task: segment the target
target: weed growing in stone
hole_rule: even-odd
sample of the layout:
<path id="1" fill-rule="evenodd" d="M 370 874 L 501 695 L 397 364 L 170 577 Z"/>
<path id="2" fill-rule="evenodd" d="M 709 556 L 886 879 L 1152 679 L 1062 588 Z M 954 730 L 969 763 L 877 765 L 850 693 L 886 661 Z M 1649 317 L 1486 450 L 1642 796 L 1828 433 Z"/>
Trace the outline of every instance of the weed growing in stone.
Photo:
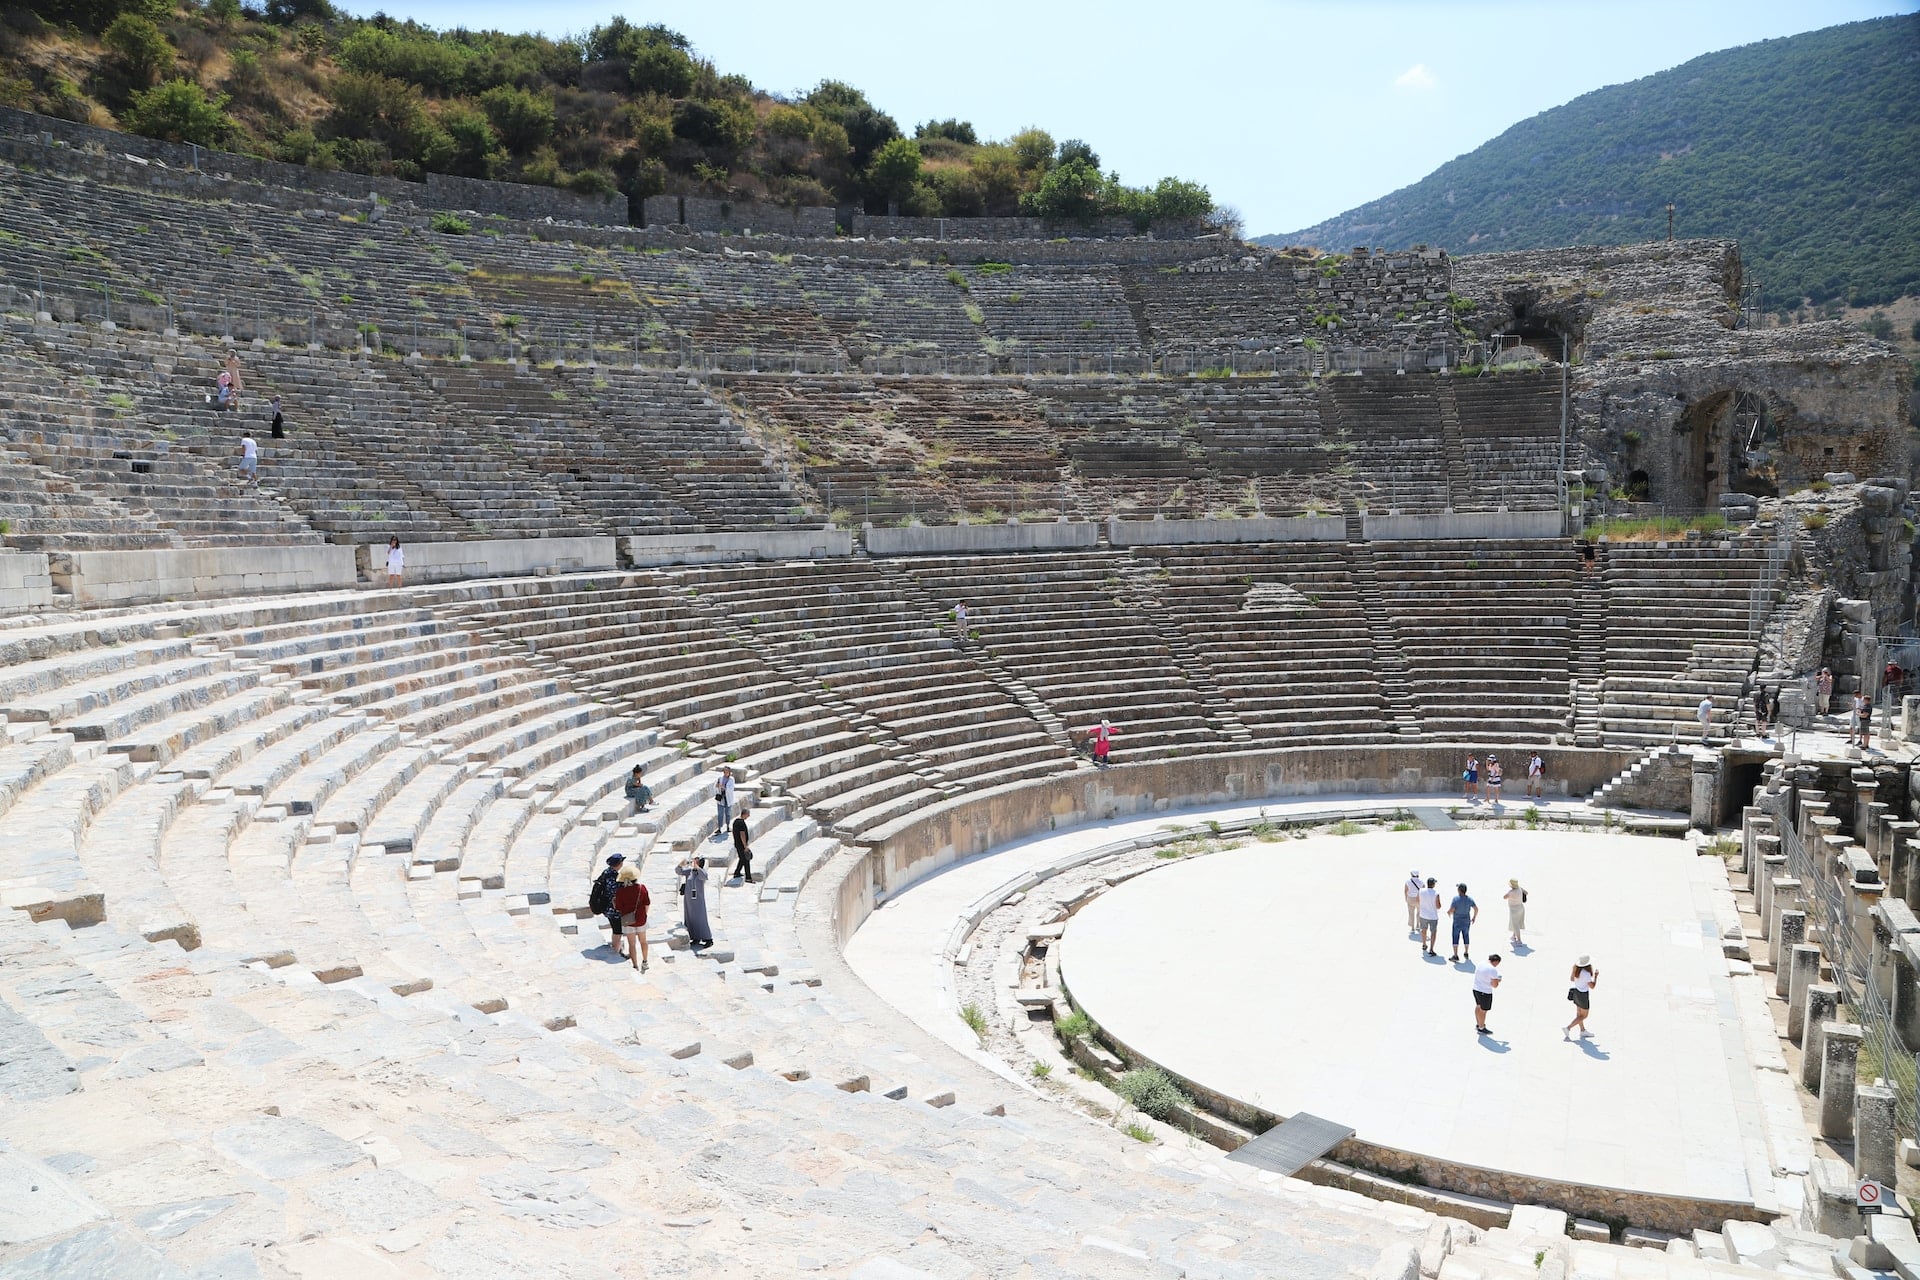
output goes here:
<path id="1" fill-rule="evenodd" d="M 1350 819 L 1343 819 L 1330 829 L 1332 835 L 1344 837 L 1358 834 L 1364 829 L 1361 824 Z"/>
<path id="2" fill-rule="evenodd" d="M 1051 1063 L 1036 1061 L 1031 1064 L 1030 1073 L 1034 1078 L 1043 1080 L 1048 1078 L 1051 1074 L 1053 1069 Z"/>
<path id="3" fill-rule="evenodd" d="M 1068 1041 L 1090 1037 L 1098 1029 L 1092 1019 L 1082 1011 L 1075 1011 L 1066 1017 L 1055 1021 L 1055 1032 L 1063 1039 Z"/>
<path id="4" fill-rule="evenodd" d="M 1146 1127 L 1136 1122 L 1128 1124 L 1123 1131 L 1131 1138 L 1144 1143 L 1151 1143 L 1158 1141 L 1152 1131 Z"/>
<path id="5" fill-rule="evenodd" d="M 987 1019 L 976 1003 L 969 1002 L 960 1011 L 961 1018 L 974 1032 L 978 1038 L 984 1041 L 987 1033 Z"/>
<path id="6" fill-rule="evenodd" d="M 1150 1066 L 1131 1070 L 1121 1075 L 1113 1084 L 1114 1091 L 1134 1109 L 1159 1120 L 1168 1121 L 1181 1109 L 1189 1105 L 1189 1100 L 1173 1079 L 1158 1067 Z"/>
<path id="7" fill-rule="evenodd" d="M 1541 821 L 1541 815 L 1537 806 L 1529 805 L 1523 815 L 1528 829 L 1536 829 Z"/>

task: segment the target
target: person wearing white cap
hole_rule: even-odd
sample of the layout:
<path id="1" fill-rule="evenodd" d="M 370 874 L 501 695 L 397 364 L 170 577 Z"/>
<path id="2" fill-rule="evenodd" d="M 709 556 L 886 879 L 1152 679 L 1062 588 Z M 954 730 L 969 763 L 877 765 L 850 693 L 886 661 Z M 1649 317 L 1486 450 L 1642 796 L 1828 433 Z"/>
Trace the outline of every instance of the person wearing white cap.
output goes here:
<path id="1" fill-rule="evenodd" d="M 1419 908 L 1420 896 L 1423 885 L 1418 870 L 1410 871 L 1409 879 L 1403 886 L 1409 933 L 1417 938 L 1419 934 Z"/>
<path id="2" fill-rule="evenodd" d="M 1563 1039 L 1569 1038 L 1577 1027 L 1580 1038 L 1591 1038 L 1591 1032 L 1585 1027 L 1590 1005 L 1590 993 L 1597 982 L 1597 969 L 1592 965 L 1590 956 L 1582 954 L 1576 961 L 1570 975 L 1570 986 L 1567 999 L 1574 1004 L 1576 1011 L 1573 1019 L 1563 1030 Z"/>

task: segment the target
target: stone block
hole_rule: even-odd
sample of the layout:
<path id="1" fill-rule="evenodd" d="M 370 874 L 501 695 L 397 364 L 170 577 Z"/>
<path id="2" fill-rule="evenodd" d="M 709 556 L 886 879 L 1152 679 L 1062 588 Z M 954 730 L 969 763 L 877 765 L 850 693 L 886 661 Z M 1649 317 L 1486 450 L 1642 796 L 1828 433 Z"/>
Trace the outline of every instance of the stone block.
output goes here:
<path id="1" fill-rule="evenodd" d="M 1802 943 L 1794 945 L 1789 955 L 1787 1033 L 1790 1040 L 1797 1045 L 1802 1043 L 1808 987 L 1816 985 L 1822 958 L 1820 947 Z"/>
<path id="2" fill-rule="evenodd" d="M 1806 988 L 1802 1012 L 1803 1048 L 1801 1083 L 1810 1093 L 1818 1094 L 1824 1049 L 1824 1025 L 1837 1018 L 1840 992 L 1837 986 L 1815 983 Z"/>
<path id="3" fill-rule="evenodd" d="M 701 1053 L 702 1047 L 700 1041 L 694 1041 L 669 1050 L 669 1056 L 675 1059 L 682 1060 L 696 1056 Z"/>
<path id="4" fill-rule="evenodd" d="M 1784 1258 L 1778 1239 L 1772 1230 L 1762 1224 L 1736 1220 L 1726 1222 L 1721 1233 L 1732 1261 L 1744 1265 L 1769 1269 L 1779 1264 Z"/>
<path id="5" fill-rule="evenodd" d="M 1857 1078 L 1857 1059 L 1864 1035 L 1859 1027 L 1837 1022 L 1828 1022 L 1823 1027 L 1822 1071 L 1820 1093 L 1820 1131 L 1824 1137 L 1846 1141 L 1853 1138 L 1854 1101 Z"/>
<path id="6" fill-rule="evenodd" d="M 1855 1143 L 1854 1165 L 1857 1177 L 1869 1177 L 1889 1187 L 1897 1186 L 1898 1165 L 1896 1147 L 1895 1096 L 1892 1089 L 1877 1085 L 1857 1085 L 1855 1095 L 1854 1139 Z"/>
<path id="7" fill-rule="evenodd" d="M 1509 1218 L 1509 1228 L 1519 1234 L 1530 1237 L 1558 1238 L 1567 1235 L 1569 1216 L 1566 1212 L 1538 1206 L 1515 1205 Z"/>
<path id="8" fill-rule="evenodd" d="M 1611 1241 L 1611 1231 L 1607 1224 L 1589 1219 L 1574 1219 L 1571 1228 L 1572 1237 L 1576 1240 L 1604 1243 Z"/>

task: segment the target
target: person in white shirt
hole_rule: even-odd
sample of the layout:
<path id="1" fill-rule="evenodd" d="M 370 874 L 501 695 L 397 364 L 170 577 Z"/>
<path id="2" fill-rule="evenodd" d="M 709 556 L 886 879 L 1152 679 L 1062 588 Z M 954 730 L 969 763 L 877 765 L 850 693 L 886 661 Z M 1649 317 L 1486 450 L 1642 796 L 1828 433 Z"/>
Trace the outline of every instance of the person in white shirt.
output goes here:
<path id="1" fill-rule="evenodd" d="M 1511 945 L 1517 950 L 1522 944 L 1522 932 L 1524 927 L 1527 893 L 1516 878 L 1510 878 L 1510 888 L 1503 896 L 1508 908 Z"/>
<path id="2" fill-rule="evenodd" d="M 245 484 L 257 484 L 258 447 L 256 442 L 250 433 L 243 433 L 241 440 L 241 451 L 240 468 Z"/>
<path id="3" fill-rule="evenodd" d="M 399 588 L 402 584 L 404 565 L 404 554 L 397 536 L 390 539 L 386 557 L 386 570 L 389 588 Z"/>
<path id="4" fill-rule="evenodd" d="M 713 840 L 726 839 L 735 795 L 735 784 L 731 765 L 723 765 L 715 783 L 716 827 Z"/>
<path id="5" fill-rule="evenodd" d="M 1492 1006 L 1494 991 L 1502 981 L 1499 969 L 1502 957 L 1497 954 L 1491 954 L 1486 958 L 1486 962 L 1476 969 L 1473 978 L 1473 992 L 1475 1004 L 1476 1032 L 1481 1035 L 1491 1035 L 1490 1031 L 1486 1025 L 1486 1015 Z"/>
<path id="6" fill-rule="evenodd" d="M 1423 953 L 1430 956 L 1436 955 L 1437 932 L 1441 909 L 1441 896 L 1437 888 L 1437 880 L 1429 876 L 1419 894 L 1418 907 L 1420 938 Z"/>
<path id="7" fill-rule="evenodd" d="M 1527 766 L 1527 778 L 1526 795 L 1533 797 L 1543 797 L 1544 777 L 1544 761 L 1537 751 L 1530 756 Z"/>
<path id="8" fill-rule="evenodd" d="M 1403 886 L 1403 894 L 1405 901 L 1409 934 L 1418 937 L 1419 904 L 1422 885 L 1418 871 L 1410 871 L 1409 879 Z"/>
<path id="9" fill-rule="evenodd" d="M 1563 1030 L 1563 1039 L 1570 1038 L 1571 1033 L 1577 1028 L 1580 1038 L 1591 1038 L 1591 1033 L 1585 1028 L 1590 1005 L 1590 993 L 1597 982 L 1597 969 L 1592 965 L 1590 955 L 1581 955 L 1571 970 L 1568 1000 L 1574 1004 L 1576 1011 L 1573 1019 Z"/>
<path id="10" fill-rule="evenodd" d="M 1710 696 L 1702 699 L 1698 707 L 1697 714 L 1701 729 L 1701 744 L 1707 744 L 1709 737 L 1713 708 L 1713 703 Z"/>
<path id="11" fill-rule="evenodd" d="M 966 605 L 963 601 L 956 603 L 953 612 L 957 633 L 962 640 L 968 636 L 969 613 Z"/>

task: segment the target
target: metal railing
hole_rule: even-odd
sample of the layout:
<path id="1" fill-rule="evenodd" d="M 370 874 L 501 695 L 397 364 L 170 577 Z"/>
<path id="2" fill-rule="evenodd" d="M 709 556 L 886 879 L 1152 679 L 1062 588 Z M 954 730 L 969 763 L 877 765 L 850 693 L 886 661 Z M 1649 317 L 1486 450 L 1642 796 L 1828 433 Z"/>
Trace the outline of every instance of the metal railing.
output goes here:
<path id="1" fill-rule="evenodd" d="M 1803 908 L 1831 969 L 1843 1003 L 1863 1032 L 1863 1053 L 1860 1074 L 1868 1080 L 1882 1076 L 1895 1093 L 1896 1122 L 1899 1133 L 1913 1133 L 1920 1108 L 1916 1095 L 1916 1057 L 1903 1043 L 1896 1029 L 1890 999 L 1880 988 L 1872 954 L 1854 926 L 1846 883 L 1835 867 L 1817 861 L 1791 822 L 1780 822 L 1780 836 L 1790 875 L 1800 882 Z"/>

